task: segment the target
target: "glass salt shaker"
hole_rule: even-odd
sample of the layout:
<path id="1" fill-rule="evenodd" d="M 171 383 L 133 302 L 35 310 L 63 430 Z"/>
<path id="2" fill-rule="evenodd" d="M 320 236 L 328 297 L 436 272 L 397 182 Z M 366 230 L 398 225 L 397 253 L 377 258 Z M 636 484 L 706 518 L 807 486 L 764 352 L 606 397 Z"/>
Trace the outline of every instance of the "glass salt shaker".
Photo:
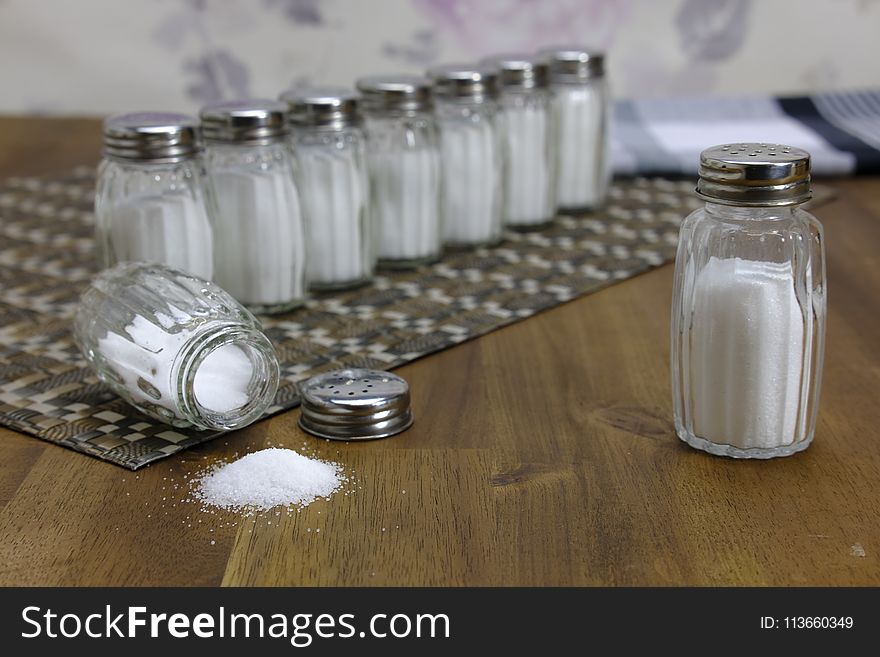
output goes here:
<path id="1" fill-rule="evenodd" d="M 121 397 L 147 415 L 173 426 L 213 430 L 237 429 L 259 419 L 274 399 L 279 380 L 279 367 L 275 351 L 254 316 L 215 284 L 155 263 L 121 263 L 99 274 L 82 296 L 74 321 L 74 334 L 81 351 L 100 379 Z"/>
<path id="2" fill-rule="evenodd" d="M 280 98 L 288 105 L 292 130 L 291 140 L 304 210 L 309 248 L 308 279 L 310 287 L 317 290 L 328 290 L 354 288 L 370 281 L 375 264 L 372 231 L 368 215 L 369 187 L 366 166 L 365 143 L 357 95 L 350 90 L 331 88 L 314 88 L 285 92 Z"/>
<path id="3" fill-rule="evenodd" d="M 740 143 L 712 147 L 701 153 L 698 194 L 706 200 L 705 208 L 696 210 L 682 222 L 676 262 L 671 334 L 671 358 L 675 425 L 678 436 L 692 446 L 713 454 L 742 458 L 767 458 L 790 455 L 809 447 L 815 431 L 823 362 L 826 304 L 823 228 L 817 219 L 797 206 L 810 198 L 810 154 L 789 146 L 758 143 Z"/>
<path id="4" fill-rule="evenodd" d="M 464 65 L 450 65 L 432 68 L 427 73 L 432 82 L 440 139 L 441 173 L 441 220 L 445 245 L 456 248 L 498 244 L 501 239 L 501 154 L 496 121 L 497 113 L 497 77 L 489 68 Z"/>
<path id="5" fill-rule="evenodd" d="M 531 230 L 542 227 L 552 221 L 555 215 L 555 194 L 553 170 L 553 152 L 550 146 L 550 100 L 547 84 L 547 65 L 536 58 L 525 55 L 500 55 L 483 60 L 483 64 L 498 71 L 499 97 L 499 116 L 498 125 L 501 138 L 503 171 L 502 216 L 504 225 L 516 230 Z"/>
<path id="6" fill-rule="evenodd" d="M 202 128 L 207 147 L 206 162 L 209 183 L 216 203 L 216 282 L 252 311 L 263 313 L 283 312 L 302 305 L 306 296 L 306 237 L 292 159 L 287 143 L 289 131 L 285 103 L 269 100 L 243 100 L 210 104 L 201 110 Z"/>
<path id="7" fill-rule="evenodd" d="M 123 261 L 151 261 L 163 263 L 209 280 L 213 277 L 213 251 L 214 231 L 206 199 L 201 140 L 196 119 L 187 115 L 164 113 L 130 113 L 109 117 L 103 124 L 104 158 L 98 169 L 95 205 L 96 227 L 96 243 L 100 266 L 106 268 Z"/>
<path id="8" fill-rule="evenodd" d="M 608 93 L 604 69 L 604 55 L 588 49 L 575 47 L 550 49 L 541 52 L 540 57 L 547 63 L 551 90 L 553 144 L 556 180 L 555 202 L 558 209 L 571 212 L 582 212 L 596 209 L 604 203 L 610 180 L 610 162 L 607 138 Z"/>
<path id="9" fill-rule="evenodd" d="M 359 79 L 356 86 L 362 95 L 362 107 L 364 111 L 371 199 L 370 214 L 375 232 L 374 240 L 380 265 L 395 268 L 409 268 L 436 261 L 440 257 L 442 246 L 442 229 L 439 211 L 440 191 L 440 170 L 438 136 L 434 117 L 430 80 L 416 76 L 375 76 Z"/>

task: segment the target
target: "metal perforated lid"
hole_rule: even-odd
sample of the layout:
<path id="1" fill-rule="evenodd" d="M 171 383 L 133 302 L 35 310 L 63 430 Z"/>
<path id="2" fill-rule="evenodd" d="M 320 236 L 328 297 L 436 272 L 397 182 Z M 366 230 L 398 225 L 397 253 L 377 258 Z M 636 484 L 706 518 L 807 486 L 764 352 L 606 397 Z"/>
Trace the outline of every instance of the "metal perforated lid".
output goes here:
<path id="1" fill-rule="evenodd" d="M 286 104 L 279 101 L 263 99 L 225 101 L 210 104 L 202 108 L 200 114 L 203 136 L 209 141 L 228 143 L 267 144 L 284 138 L 288 132 Z"/>
<path id="2" fill-rule="evenodd" d="M 197 119 L 191 116 L 183 114 L 155 112 L 137 112 L 111 116 L 103 122 L 104 152 L 106 156 L 118 159 L 162 163 L 178 162 L 194 156 L 202 148 Z"/>
<path id="3" fill-rule="evenodd" d="M 287 104 L 290 112 L 289 118 L 292 125 L 308 127 L 341 128 L 347 126 L 356 125 L 360 122 L 359 105 L 359 95 L 351 89 L 332 87 L 311 87 L 292 90 L 282 93 L 280 99 Z"/>
<path id="4" fill-rule="evenodd" d="M 598 51 L 578 46 L 549 48 L 541 51 L 538 56 L 547 63 L 551 81 L 568 82 L 579 82 L 604 76 L 604 54 Z"/>
<path id="5" fill-rule="evenodd" d="M 388 437 L 403 431 L 411 426 L 413 419 L 410 403 L 409 387 L 406 381 L 392 373 L 376 370 L 355 368 L 331 371 L 319 374 L 299 384 L 301 407 L 300 426 L 306 431 L 319 437 L 342 440 L 356 440 Z"/>
<path id="6" fill-rule="evenodd" d="M 493 69 L 482 65 L 452 64 L 430 68 L 427 73 L 433 84 L 434 93 L 436 98 L 459 99 L 465 99 L 476 102 L 480 102 L 493 97 L 497 94 L 497 75 Z"/>
<path id="7" fill-rule="evenodd" d="M 358 80 L 356 84 L 357 89 L 361 94 L 363 108 L 368 111 L 387 111 L 394 112 L 423 111 L 432 109 L 431 81 L 423 76 L 401 75 L 391 76 L 379 75 L 365 77 Z"/>
<path id="8" fill-rule="evenodd" d="M 507 54 L 494 56 L 483 59 L 480 63 L 493 69 L 498 72 L 498 83 L 501 88 L 508 89 L 528 89 L 545 87 L 547 83 L 547 63 L 535 56 L 520 54 Z"/>
<path id="9" fill-rule="evenodd" d="M 733 205 L 765 207 L 794 205 L 805 202 L 811 197 L 810 176 L 810 156 L 808 152 L 798 148 L 780 144 L 754 143 L 736 143 L 715 146 L 704 150 L 700 155 L 699 179 L 696 190 L 701 197 L 711 202 Z"/>

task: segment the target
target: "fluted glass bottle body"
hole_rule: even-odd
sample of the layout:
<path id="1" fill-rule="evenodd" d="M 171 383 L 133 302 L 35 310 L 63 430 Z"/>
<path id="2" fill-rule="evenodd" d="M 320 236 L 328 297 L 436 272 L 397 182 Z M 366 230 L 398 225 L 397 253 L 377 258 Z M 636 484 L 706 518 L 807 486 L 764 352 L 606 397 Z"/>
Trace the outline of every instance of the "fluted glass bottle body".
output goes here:
<path id="1" fill-rule="evenodd" d="M 280 141 L 264 145 L 210 143 L 206 156 L 209 183 L 216 203 L 216 270 L 214 280 L 239 301 L 255 312 L 282 312 L 301 305 L 306 297 L 306 238 L 299 196 L 294 177 L 292 158 L 286 144 Z"/>
<path id="2" fill-rule="evenodd" d="M 676 264 L 672 316 L 671 356 L 675 425 L 680 438 L 694 447 L 716 454 L 742 458 L 769 458 L 791 454 L 805 449 L 813 439 L 819 398 L 824 348 L 826 291 L 822 225 L 811 215 L 797 208 L 742 208 L 710 203 L 693 213 L 682 224 Z"/>
<path id="3" fill-rule="evenodd" d="M 364 133 L 358 126 L 338 127 L 296 127 L 293 132 L 292 143 L 303 206 L 309 250 L 308 267 L 309 284 L 313 289 L 324 290 L 352 288 L 368 282 L 372 275 L 376 260 L 369 211 L 369 182 L 367 171 Z"/>
<path id="4" fill-rule="evenodd" d="M 383 113 L 370 111 L 366 115 L 367 150 L 371 200 L 370 213 L 375 231 L 375 244 L 380 266 L 406 268 L 435 261 L 440 257 L 442 246 L 442 228 L 440 216 L 440 166 L 438 137 L 435 120 L 431 114 L 423 111 Z"/>
<path id="5" fill-rule="evenodd" d="M 555 214 L 555 164 L 550 139 L 550 97 L 545 89 L 505 90 L 500 94 L 499 131 L 501 136 L 503 171 L 502 217 L 504 225 L 516 229 L 525 230 L 539 227 L 552 220 Z"/>
<path id="6" fill-rule="evenodd" d="M 501 156 L 499 135 L 497 125 L 497 107 L 494 100 L 484 99 L 480 102 L 473 102 L 468 99 L 436 99 L 436 109 L 440 139 L 441 177 L 441 219 L 444 243 L 452 247 L 472 247 L 497 243 L 501 238 Z"/>
<path id="7" fill-rule="evenodd" d="M 553 147 L 555 154 L 555 201 L 558 209 L 575 212 L 593 210 L 601 206 L 606 198 L 611 176 L 608 149 L 608 95 L 607 86 L 604 76 L 583 81 L 555 82 L 551 84 Z"/>
<path id="8" fill-rule="evenodd" d="M 96 226 L 96 243 L 100 267 L 107 268 L 119 262 L 132 261 L 158 262 L 209 280 L 214 276 L 213 246 L 214 242 L 214 228 L 209 210 L 209 200 L 206 192 L 203 161 L 199 155 L 179 162 L 165 163 L 129 161 L 107 158 L 102 161 L 98 170 L 95 206 Z"/>

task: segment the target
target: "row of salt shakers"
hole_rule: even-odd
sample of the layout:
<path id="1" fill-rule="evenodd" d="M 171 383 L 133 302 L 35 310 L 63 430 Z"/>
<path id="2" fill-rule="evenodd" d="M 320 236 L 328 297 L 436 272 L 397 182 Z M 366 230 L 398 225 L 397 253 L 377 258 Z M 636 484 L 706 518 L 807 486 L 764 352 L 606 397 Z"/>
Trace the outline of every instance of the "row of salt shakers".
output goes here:
<path id="1" fill-rule="evenodd" d="M 214 103 L 202 108 L 201 115 L 203 135 L 207 144 L 206 161 L 208 178 L 215 203 L 215 282 L 253 311 L 270 313 L 286 311 L 304 303 L 306 292 L 306 265 L 305 232 L 298 191 L 294 183 L 293 164 L 287 142 L 289 133 L 285 105 L 277 101 L 251 100 Z"/>
<path id="2" fill-rule="evenodd" d="M 369 215 L 369 183 L 366 170 L 365 140 L 357 95 L 347 89 L 313 88 L 283 93 L 281 98 L 288 106 L 292 128 L 292 147 L 297 167 L 298 182 L 307 221 L 308 256 L 308 277 L 311 288 L 321 290 L 346 289 L 364 284 L 370 280 L 375 266 L 373 238 Z"/>
<path id="3" fill-rule="evenodd" d="M 373 76 L 358 80 L 357 87 L 361 94 L 367 136 L 368 167 L 370 179 L 370 213 L 379 263 L 388 267 L 406 268 L 435 261 L 440 257 L 442 245 L 439 209 L 440 189 L 440 164 L 438 152 L 438 138 L 429 79 L 417 76 Z"/>
<path id="4" fill-rule="evenodd" d="M 167 113 L 132 113 L 111 117 L 104 122 L 104 158 L 99 166 L 95 206 L 97 250 L 100 262 L 105 269 L 121 261 L 150 261 L 161 262 L 209 280 L 214 274 L 214 234 L 205 187 L 201 140 L 197 121 L 190 116 Z"/>
<path id="5" fill-rule="evenodd" d="M 497 133 L 496 75 L 486 69 L 457 65 L 450 65 L 429 70 L 428 75 L 432 82 L 440 139 L 441 175 L 441 220 L 445 245 L 452 247 L 468 247 L 494 244 L 500 241 L 502 229 L 501 214 L 501 154 Z"/>

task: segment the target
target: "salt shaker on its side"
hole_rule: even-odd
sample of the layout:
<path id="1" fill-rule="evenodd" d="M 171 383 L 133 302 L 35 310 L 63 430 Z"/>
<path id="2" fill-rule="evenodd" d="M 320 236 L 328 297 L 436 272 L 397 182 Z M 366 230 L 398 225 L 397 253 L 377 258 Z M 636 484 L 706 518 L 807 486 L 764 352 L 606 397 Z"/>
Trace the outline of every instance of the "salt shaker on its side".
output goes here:
<path id="1" fill-rule="evenodd" d="M 671 332 L 672 374 L 675 423 L 678 436 L 692 446 L 714 454 L 742 458 L 767 458 L 790 455 L 807 448 L 814 438 L 823 362 L 826 304 L 823 226 L 814 217 L 797 206 L 810 198 L 810 158 L 808 152 L 785 145 L 742 143 L 712 147 L 701 153 L 698 194 L 708 202 L 682 222 L 676 263 Z"/>
<path id="2" fill-rule="evenodd" d="M 95 205 L 97 250 L 101 267 L 106 268 L 123 261 L 149 261 L 160 262 L 210 280 L 213 275 L 213 248 L 214 232 L 206 200 L 201 140 L 196 119 L 187 115 L 145 112 L 110 116 L 103 124 L 104 158 L 98 169 Z"/>
<path id="3" fill-rule="evenodd" d="M 122 263 L 98 275 L 83 294 L 74 319 L 74 334 L 84 356 L 103 382 L 143 413 L 173 426 L 225 431 L 240 428 L 258 419 L 272 402 L 279 382 L 279 366 L 275 352 L 256 319 L 227 293 L 212 283 L 154 263 Z"/>
<path id="4" fill-rule="evenodd" d="M 369 183 L 366 166 L 365 142 L 357 95 L 346 89 L 322 88 L 308 88 L 283 93 L 280 99 L 288 104 L 292 129 L 291 140 L 306 223 L 308 244 L 308 279 L 310 287 L 317 290 L 347 289 L 367 283 L 370 279 L 375 265 L 372 230 L 369 214 Z"/>
<path id="5" fill-rule="evenodd" d="M 543 226 L 552 221 L 555 215 L 555 198 L 554 153 L 550 143 L 550 100 L 547 85 L 547 65 L 536 58 L 526 55 L 500 55 L 483 60 L 483 64 L 497 70 L 499 89 L 499 113 L 498 124 L 502 147 L 503 176 L 502 213 L 504 225 L 515 230 L 532 230 Z"/>
<path id="6" fill-rule="evenodd" d="M 441 220 L 445 245 L 452 247 L 467 247 L 497 244 L 501 238 L 501 153 L 497 127 L 496 74 L 487 68 L 464 65 L 449 65 L 431 68 L 427 74 L 432 81 L 440 139 L 441 171 Z"/>
<path id="7" fill-rule="evenodd" d="M 440 191 L 440 170 L 438 138 L 434 116 L 430 80 L 416 76 L 373 76 L 358 80 L 357 88 L 361 92 L 367 138 L 368 167 L 370 179 L 371 208 L 370 213 L 375 232 L 375 243 L 380 266 L 396 268 L 409 268 L 436 261 L 440 257 L 442 228 L 439 211 Z"/>
<path id="8" fill-rule="evenodd" d="M 581 212 L 596 209 L 604 203 L 610 179 L 607 133 L 608 94 L 604 68 L 604 55 L 588 49 L 574 47 L 544 50 L 538 55 L 547 63 L 551 90 L 553 145 L 556 161 L 556 206 L 564 211 Z"/>
<path id="9" fill-rule="evenodd" d="M 209 183 L 216 201 L 216 282 L 254 312 L 271 313 L 287 311 L 303 304 L 306 296 L 306 242 L 304 224 L 293 171 L 293 162 L 287 143 L 289 131 L 285 103 L 269 100 L 243 100 L 210 104 L 201 110 L 202 127 L 207 146 L 206 161 Z"/>

